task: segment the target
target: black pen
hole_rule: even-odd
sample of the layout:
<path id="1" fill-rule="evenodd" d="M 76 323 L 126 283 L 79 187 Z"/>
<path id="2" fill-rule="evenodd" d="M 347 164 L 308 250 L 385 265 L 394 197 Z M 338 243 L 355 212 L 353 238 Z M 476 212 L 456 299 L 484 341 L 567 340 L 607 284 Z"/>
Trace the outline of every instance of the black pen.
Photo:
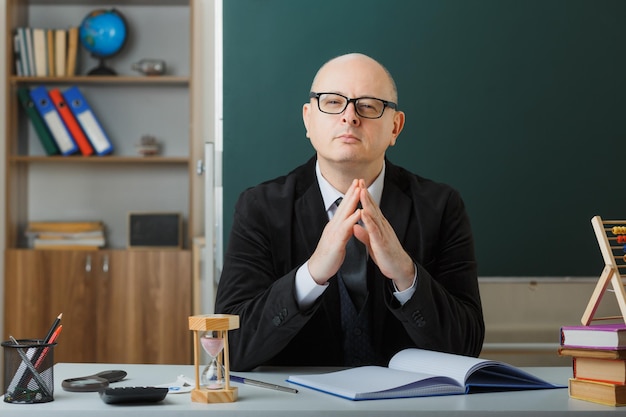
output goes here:
<path id="1" fill-rule="evenodd" d="M 292 388 L 270 383 L 256 380 L 232 375 L 230 375 L 230 380 L 235 382 L 271 389 L 285 392 L 294 393 L 298 393 L 297 389 Z"/>

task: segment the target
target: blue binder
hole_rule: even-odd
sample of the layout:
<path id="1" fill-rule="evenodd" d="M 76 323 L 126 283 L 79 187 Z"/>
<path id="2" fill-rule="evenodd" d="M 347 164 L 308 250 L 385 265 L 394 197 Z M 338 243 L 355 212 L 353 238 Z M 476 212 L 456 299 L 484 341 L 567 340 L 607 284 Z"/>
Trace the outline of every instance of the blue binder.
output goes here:
<path id="1" fill-rule="evenodd" d="M 78 148 L 71 135 L 64 124 L 60 116 L 50 98 L 46 87 L 42 86 L 30 90 L 30 95 L 36 108 L 44 120 L 59 150 L 62 155 L 69 155 L 76 152 Z"/>
<path id="2" fill-rule="evenodd" d="M 97 155 L 105 155 L 111 153 L 113 149 L 112 143 L 91 109 L 80 90 L 76 86 L 72 86 L 63 92 L 63 96 L 68 106 L 71 110 L 91 143 Z"/>

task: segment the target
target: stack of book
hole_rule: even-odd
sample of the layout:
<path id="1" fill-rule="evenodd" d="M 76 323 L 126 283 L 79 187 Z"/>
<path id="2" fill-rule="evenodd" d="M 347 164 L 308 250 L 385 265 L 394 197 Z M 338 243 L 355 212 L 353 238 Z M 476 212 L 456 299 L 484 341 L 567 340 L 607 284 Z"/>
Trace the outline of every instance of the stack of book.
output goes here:
<path id="1" fill-rule="evenodd" d="M 76 71 L 79 31 L 79 27 L 71 27 L 67 29 L 57 29 L 22 27 L 18 27 L 15 31 L 13 37 L 13 45 L 15 72 L 17 76 L 57 77 L 74 76 Z"/>
<path id="2" fill-rule="evenodd" d="M 96 250 L 105 246 L 104 226 L 102 222 L 96 221 L 91 222 L 30 222 L 26 231 L 26 235 L 29 240 L 31 247 L 35 249 L 92 250 Z"/>
<path id="3" fill-rule="evenodd" d="M 622 323 L 615 324 L 594 324 L 586 326 L 562 326 L 561 331 L 561 345 L 559 349 L 559 355 L 572 357 L 573 377 L 569 379 L 569 397 L 612 406 L 626 406 L 626 324 Z"/>

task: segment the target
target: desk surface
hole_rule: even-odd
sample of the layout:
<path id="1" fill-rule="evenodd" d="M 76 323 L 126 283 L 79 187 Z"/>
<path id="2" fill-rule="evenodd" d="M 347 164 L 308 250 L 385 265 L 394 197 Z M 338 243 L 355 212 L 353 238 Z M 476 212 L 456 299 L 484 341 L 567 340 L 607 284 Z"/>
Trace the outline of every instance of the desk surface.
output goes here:
<path id="1" fill-rule="evenodd" d="M 191 402 L 189 393 L 168 395 L 164 401 L 150 405 L 108 405 L 102 402 L 97 393 L 84 393 L 66 392 L 60 387 L 63 379 L 89 375 L 108 369 L 124 369 L 128 374 L 126 379 L 111 386 L 141 386 L 165 384 L 176 380 L 180 374 L 194 379 L 194 367 L 187 365 L 160 365 L 78 364 L 62 363 L 55 365 L 54 372 L 55 385 L 53 402 L 29 405 L 0 402 L 0 416 L 17 415 L 22 417 L 61 416 L 76 416 L 105 417 L 127 415 L 135 417 L 184 416 L 206 416 L 208 411 L 213 416 L 304 416 L 409 416 L 434 415 L 449 416 L 526 415 L 530 416 L 605 415 L 610 412 L 626 414 L 626 407 L 610 407 L 569 398 L 567 389 L 556 389 L 500 393 L 478 394 L 386 400 L 362 401 L 356 402 L 300 387 L 298 395 L 247 385 L 233 383 L 239 390 L 239 398 L 235 403 L 205 404 Z M 321 372 L 325 369 L 284 369 L 277 368 L 251 373 L 235 373 L 238 375 L 283 385 L 291 385 L 284 380 L 291 374 Z M 538 367 L 524 369 L 539 377 L 558 384 L 566 384 L 571 374 L 571 367 Z"/>

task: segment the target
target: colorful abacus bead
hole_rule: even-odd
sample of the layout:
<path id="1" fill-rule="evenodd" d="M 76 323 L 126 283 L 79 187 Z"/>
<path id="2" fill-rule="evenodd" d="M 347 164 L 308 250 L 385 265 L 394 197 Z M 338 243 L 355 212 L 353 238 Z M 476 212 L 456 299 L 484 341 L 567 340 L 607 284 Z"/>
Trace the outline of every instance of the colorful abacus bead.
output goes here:
<path id="1" fill-rule="evenodd" d="M 626 226 L 614 226 L 612 229 L 612 231 L 613 235 L 617 235 L 626 234 Z"/>

